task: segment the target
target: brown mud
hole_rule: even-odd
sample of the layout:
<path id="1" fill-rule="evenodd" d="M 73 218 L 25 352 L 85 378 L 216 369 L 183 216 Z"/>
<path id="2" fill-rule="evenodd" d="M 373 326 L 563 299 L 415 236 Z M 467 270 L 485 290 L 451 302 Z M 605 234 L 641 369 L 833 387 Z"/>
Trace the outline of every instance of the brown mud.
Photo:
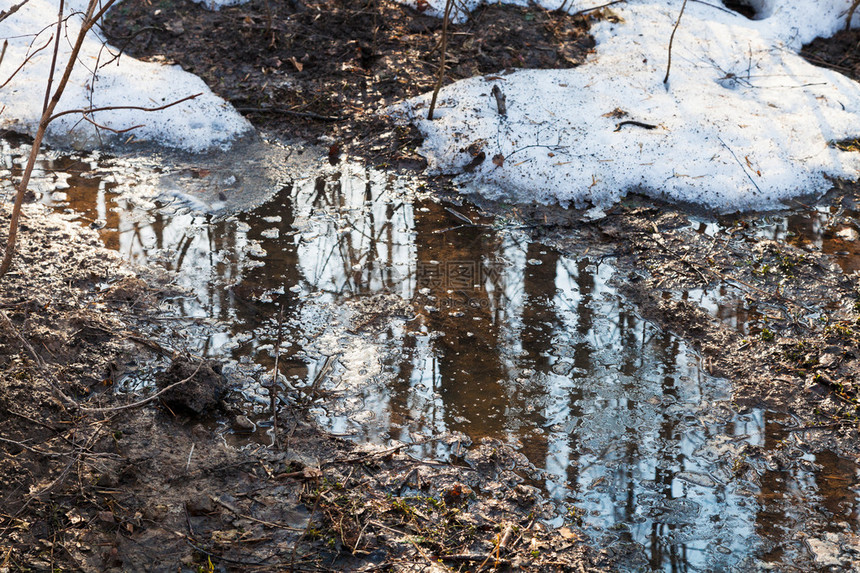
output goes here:
<path id="1" fill-rule="evenodd" d="M 236 403 L 198 404 L 200 375 L 217 386 L 220 372 L 184 350 L 183 341 L 161 328 L 162 300 L 181 295 L 165 275 L 129 266 L 100 244 L 96 235 L 35 205 L 27 208 L 18 257 L 0 292 L 0 437 L 0 570 L 233 570 L 238 571 L 451 570 L 595 571 L 612 567 L 605 554 L 587 548 L 583 535 L 568 528 L 549 530 L 540 522 L 553 510 L 515 470 L 524 466 L 520 454 L 492 440 L 471 448 L 463 466 L 415 460 L 403 448 L 365 449 L 318 430 L 299 408 L 281 408 L 279 447 L 229 448 L 213 429 L 215 420 L 229 420 L 240 430 L 244 422 Z M 646 319 L 684 338 L 699 353 L 711 373 L 731 379 L 738 410 L 764 405 L 787 416 L 783 442 L 748 452 L 784 468 L 796 463 L 789 448 L 801 443 L 807 452 L 834 451 L 851 460 L 860 457 L 857 424 L 860 363 L 857 277 L 838 264 L 841 251 L 860 253 L 855 235 L 836 233 L 856 225 L 858 189 L 842 183 L 819 204 L 829 208 L 833 242 L 827 250 L 798 241 L 773 241 L 754 234 L 749 216 L 719 221 L 727 231 L 716 236 L 700 230 L 695 214 L 631 197 L 596 221 L 583 221 L 581 213 L 545 207 L 483 206 L 489 214 L 529 224 L 535 237 L 567 253 L 611 258 L 619 270 L 614 280 Z M 382 106 L 433 89 L 440 22 L 391 2 L 256 2 L 211 13 L 188 1 L 125 1 L 112 12 L 105 28 L 115 44 L 136 57 L 173 61 L 199 75 L 269 135 L 326 144 L 334 160 L 346 152 L 377 165 L 421 166 L 417 134 L 373 113 Z M 517 67 L 563 67 L 581 64 L 591 46 L 586 20 L 536 8 L 482 7 L 466 24 L 454 26 L 446 81 Z M 192 392 L 131 407 L 109 390 L 125 374 L 166 370 L 173 363 L 176 371 L 163 375 L 162 388 L 178 382 Z M 735 329 L 680 293 L 723 288 L 733 292 L 740 308 L 758 317 L 754 330 Z M 854 34 L 806 48 L 811 60 L 857 71 Z M 738 475 L 752 470 L 740 462 Z M 795 213 L 813 212 L 800 204 Z"/>

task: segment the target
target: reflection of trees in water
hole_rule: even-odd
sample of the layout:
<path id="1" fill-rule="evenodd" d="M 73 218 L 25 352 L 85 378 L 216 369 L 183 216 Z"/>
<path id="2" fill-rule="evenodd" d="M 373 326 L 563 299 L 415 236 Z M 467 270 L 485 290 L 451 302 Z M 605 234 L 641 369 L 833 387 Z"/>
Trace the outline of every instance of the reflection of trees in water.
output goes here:
<path id="1" fill-rule="evenodd" d="M 854 493 L 842 495 L 856 482 L 852 465 L 821 459 L 824 469 L 808 472 L 798 465 L 785 472 L 767 471 L 761 476 L 760 511 L 740 508 L 729 486 L 711 489 L 682 484 L 677 477 L 682 470 L 707 474 L 708 466 L 693 452 L 728 431 L 726 427 L 689 421 L 683 414 L 711 397 L 711 385 L 687 358 L 682 341 L 640 320 L 606 283 L 607 276 L 588 259 L 572 260 L 527 239 L 480 226 L 436 232 L 461 223 L 437 203 L 404 201 L 388 176 L 367 171 L 332 173 L 285 187 L 270 202 L 231 221 L 214 221 L 205 216 L 159 209 L 143 221 L 132 205 L 115 196 L 114 183 L 73 174 L 90 166 L 71 162 L 49 166 L 71 174 L 68 204 L 86 219 L 107 221 L 102 237 L 131 260 L 147 260 L 159 252 L 168 253 L 167 264 L 197 296 L 197 300 L 177 300 L 182 315 L 211 317 L 230 323 L 234 334 L 253 330 L 259 336 L 249 344 L 256 346 L 273 341 L 278 303 L 285 305 L 286 317 L 298 317 L 306 305 L 343 302 L 368 294 L 392 292 L 414 302 L 420 318 L 404 328 L 390 324 L 371 342 L 390 357 L 388 386 L 354 389 L 377 409 L 376 431 L 397 430 L 433 433 L 457 429 L 473 437 L 520 438 L 525 455 L 547 470 L 546 488 L 556 500 L 574 501 L 600 514 L 592 519 L 603 526 L 631 525 L 620 537 L 643 544 L 649 567 L 677 571 L 708 563 L 709 550 L 701 541 L 686 543 L 678 539 L 710 529 L 711 538 L 734 539 L 751 527 L 777 551 L 784 551 L 786 533 L 797 527 L 800 519 L 784 510 L 790 504 L 801 505 L 796 495 L 822 496 L 833 515 L 857 505 Z M 643 495 L 666 500 L 695 500 L 700 513 L 688 519 L 643 507 Z M 717 316 L 735 316 L 740 324 L 754 316 L 742 304 L 718 303 Z M 790 228 L 812 235 L 821 231 L 810 218 L 790 219 L 774 238 Z M 456 283 L 422 283 L 421 270 L 435 266 Z M 762 434 L 763 417 L 735 430 L 738 436 Z M 267 252 L 260 267 L 245 247 L 255 241 Z M 315 302 L 305 302 L 291 288 L 327 293 Z M 775 442 L 779 424 L 767 423 L 768 447 Z M 273 289 L 284 289 L 272 302 L 260 302 L 260 295 Z M 477 273 L 472 282 L 457 274 L 470 267 Z M 296 360 L 289 367 L 302 376 L 308 370 Z M 415 293 L 426 285 L 435 301 Z M 270 367 L 267 353 L 255 358 Z M 750 552 L 746 542 L 731 549 Z M 740 534 L 727 530 L 739 523 Z M 691 408 L 670 409 L 677 403 Z M 294 345 L 284 356 L 301 349 Z"/>
<path id="2" fill-rule="evenodd" d="M 481 270 L 490 255 L 497 252 L 501 241 L 492 229 L 472 227 L 436 232 L 450 226 L 451 215 L 439 204 L 428 202 L 415 214 L 414 224 L 417 265 L 425 274 L 417 279 L 416 287 L 429 289 L 430 299 L 420 296 L 417 306 L 425 332 L 438 332 L 443 334 L 434 338 L 428 351 L 432 357 L 430 366 L 435 372 L 434 389 L 439 395 L 443 405 L 444 427 L 449 430 L 468 431 L 474 438 L 503 435 L 504 419 L 508 397 L 502 382 L 508 377 L 498 355 L 498 334 L 500 326 L 493 316 L 487 287 L 481 283 Z M 503 284 L 493 284 L 495 292 L 504 292 Z M 492 280 L 500 280 L 494 274 L 488 273 Z M 432 306 L 438 310 L 426 310 L 424 306 Z M 469 423 L 458 416 L 470 417 Z"/>
<path id="3" fill-rule="evenodd" d="M 410 236 L 412 205 L 399 196 L 394 179 L 369 170 L 356 173 L 346 172 L 317 177 L 311 185 L 297 186 L 294 202 L 297 215 L 309 221 L 315 236 L 305 245 L 299 246 L 300 261 L 307 280 L 313 289 L 327 292 L 337 299 L 345 300 L 353 296 L 388 291 L 400 291 L 403 295 L 409 288 L 409 270 L 412 259 L 413 242 Z"/>
<path id="4" fill-rule="evenodd" d="M 815 455 L 801 453 L 802 441 L 787 431 L 784 425 L 787 421 L 773 418 L 765 422 L 763 447 L 766 451 L 782 450 L 788 454 L 788 460 L 777 467 L 766 467 L 760 472 L 757 499 L 759 507 L 755 517 L 755 531 L 762 540 L 762 558 L 766 561 L 771 559 L 790 563 L 801 549 L 796 541 L 810 521 L 819 525 L 818 533 L 851 531 L 855 536 L 858 531 L 858 502 L 857 485 L 860 481 L 856 462 L 826 451 Z M 813 499 L 821 509 L 810 509 Z"/>

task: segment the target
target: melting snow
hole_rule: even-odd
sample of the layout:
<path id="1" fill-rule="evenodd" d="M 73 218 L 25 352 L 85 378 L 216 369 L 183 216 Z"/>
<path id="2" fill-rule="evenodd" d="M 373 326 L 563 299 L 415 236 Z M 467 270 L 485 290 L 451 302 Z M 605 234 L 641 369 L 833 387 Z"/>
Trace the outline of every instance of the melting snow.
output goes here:
<path id="1" fill-rule="evenodd" d="M 128 106 L 157 107 L 197 93 L 203 93 L 195 99 L 158 112 L 131 110 L 94 112 L 92 119 L 100 125 L 119 130 L 142 125 L 128 133 L 120 134 L 97 128 L 77 114 L 66 115 L 54 121 L 49 128 L 48 138 L 52 143 L 80 148 L 92 148 L 106 142 L 126 141 L 131 135 L 138 140 L 150 140 L 166 146 L 195 151 L 226 145 L 238 136 L 252 131 L 251 125 L 226 102 L 212 93 L 200 78 L 184 71 L 178 66 L 142 62 L 125 55 L 114 61 L 115 48 L 105 48 L 100 37 L 91 32 L 84 44 L 80 58 L 56 111 L 106 106 Z M 36 54 L 6 86 L 0 89 L 0 127 L 34 134 L 40 119 L 53 44 L 50 40 L 56 28 L 57 6 L 53 0 L 30 0 L 23 8 L 0 23 L 0 39 L 8 39 L 9 43 L 0 71 L 1 85 L 26 58 L 47 43 L 47 47 Z M 61 76 L 81 21 L 79 15 L 68 18 L 68 28 L 63 30 L 54 85 Z M 85 12 L 87 0 L 66 0 L 67 12 Z"/>
<path id="2" fill-rule="evenodd" d="M 468 188 L 488 196 L 510 200 L 606 206 L 633 190 L 663 199 L 695 203 L 720 211 L 775 207 L 789 198 L 828 190 L 828 177 L 857 178 L 860 155 L 835 149 L 832 142 L 860 136 L 860 85 L 835 72 L 813 66 L 796 54 L 802 44 L 820 36 L 828 36 L 843 27 L 850 0 L 750 0 L 757 9 L 756 21 L 715 5 L 689 2 L 675 37 L 670 79 L 664 86 L 668 41 L 682 3 L 640 0 L 612 6 L 620 22 L 600 21 L 592 27 L 597 53 L 583 66 L 566 70 L 527 70 L 462 80 L 442 89 L 433 122 L 426 119 L 430 93 L 410 100 L 397 109 L 426 135 L 422 150 L 436 172 L 457 173 Z M 500 115 L 492 90 L 497 85 L 506 98 L 507 116 Z"/>

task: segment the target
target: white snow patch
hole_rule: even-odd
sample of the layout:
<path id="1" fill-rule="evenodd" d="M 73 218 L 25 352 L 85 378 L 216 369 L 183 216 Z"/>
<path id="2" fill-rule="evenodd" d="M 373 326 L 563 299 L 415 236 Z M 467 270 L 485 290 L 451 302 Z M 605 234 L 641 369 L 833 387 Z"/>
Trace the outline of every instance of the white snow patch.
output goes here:
<path id="1" fill-rule="evenodd" d="M 178 66 L 142 62 L 125 55 L 107 65 L 118 50 L 103 46 L 101 37 L 91 30 L 56 112 L 102 106 L 123 106 L 158 107 L 197 93 L 203 93 L 199 97 L 161 111 L 119 110 L 98 112 L 91 115 L 96 123 L 115 130 L 124 130 L 134 126 L 141 126 L 127 133 L 119 134 L 97 128 L 78 114 L 63 115 L 52 123 L 48 131 L 48 140 L 55 144 L 80 148 L 92 148 L 102 144 L 128 140 L 132 136 L 137 140 L 151 141 L 165 146 L 200 151 L 215 146 L 225 146 L 238 136 L 253 131 L 251 125 L 226 102 L 212 93 L 200 78 L 184 71 Z M 0 23 L 0 39 L 8 39 L 9 43 L 0 71 L 0 83 L 4 82 L 14 70 L 40 47 L 47 44 L 46 48 L 36 54 L 0 92 L 0 108 L 5 107 L 0 117 L 0 127 L 35 134 L 42 111 L 46 81 L 51 62 L 53 41 L 49 41 L 56 29 L 57 4 L 50 0 L 31 0 L 23 8 Z M 61 40 L 54 81 L 55 86 L 62 75 L 82 18 L 77 15 L 69 18 Z M 66 12 L 84 12 L 87 0 L 68 0 Z"/>
<path id="2" fill-rule="evenodd" d="M 216 11 L 223 7 L 227 7 L 232 6 L 245 4 L 250 0 L 193 0 L 195 3 L 200 4 L 206 8 L 212 10 Z"/>
<path id="3" fill-rule="evenodd" d="M 606 206 L 635 190 L 663 199 L 700 204 L 721 211 L 776 207 L 789 198 L 828 190 L 827 176 L 855 179 L 860 169 L 860 155 L 837 150 L 832 142 L 860 136 L 860 85 L 835 72 L 812 66 L 795 53 L 803 43 L 843 28 L 850 0 L 757 0 L 758 19 L 754 20 L 700 3 L 689 3 L 675 37 L 670 82 L 664 86 L 668 41 L 682 2 L 640 1 L 612 6 L 621 23 L 602 21 L 593 26 L 597 55 L 579 68 L 564 70 L 528 70 L 458 81 L 442 90 L 433 122 L 426 119 L 429 94 L 407 101 L 395 110 L 416 124 L 426 137 L 421 151 L 437 172 L 462 173 L 459 179 L 483 195 L 510 200 Z M 507 116 L 499 115 L 491 89 L 497 85 L 506 96 Z M 484 162 L 473 161 L 479 150 L 485 154 Z"/>

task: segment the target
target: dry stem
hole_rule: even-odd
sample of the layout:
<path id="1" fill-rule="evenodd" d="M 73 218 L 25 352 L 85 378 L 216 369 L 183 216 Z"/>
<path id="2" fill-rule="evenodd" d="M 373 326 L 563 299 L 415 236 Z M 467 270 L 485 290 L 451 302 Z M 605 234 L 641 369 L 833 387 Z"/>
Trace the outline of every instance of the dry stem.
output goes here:
<path id="1" fill-rule="evenodd" d="M 440 61 L 439 70 L 428 113 L 428 120 L 432 120 L 439 92 L 443 82 L 445 73 L 447 42 L 448 35 L 447 31 L 454 0 L 446 0 L 443 21 L 440 54 Z"/>
<path id="2" fill-rule="evenodd" d="M 684 0 L 680 11 L 674 27 L 670 36 L 669 44 L 668 49 L 668 58 L 666 74 L 663 81 L 664 84 L 668 84 L 671 66 L 672 52 L 672 48 L 675 34 L 678 28 L 686 6 L 688 0 Z"/>

